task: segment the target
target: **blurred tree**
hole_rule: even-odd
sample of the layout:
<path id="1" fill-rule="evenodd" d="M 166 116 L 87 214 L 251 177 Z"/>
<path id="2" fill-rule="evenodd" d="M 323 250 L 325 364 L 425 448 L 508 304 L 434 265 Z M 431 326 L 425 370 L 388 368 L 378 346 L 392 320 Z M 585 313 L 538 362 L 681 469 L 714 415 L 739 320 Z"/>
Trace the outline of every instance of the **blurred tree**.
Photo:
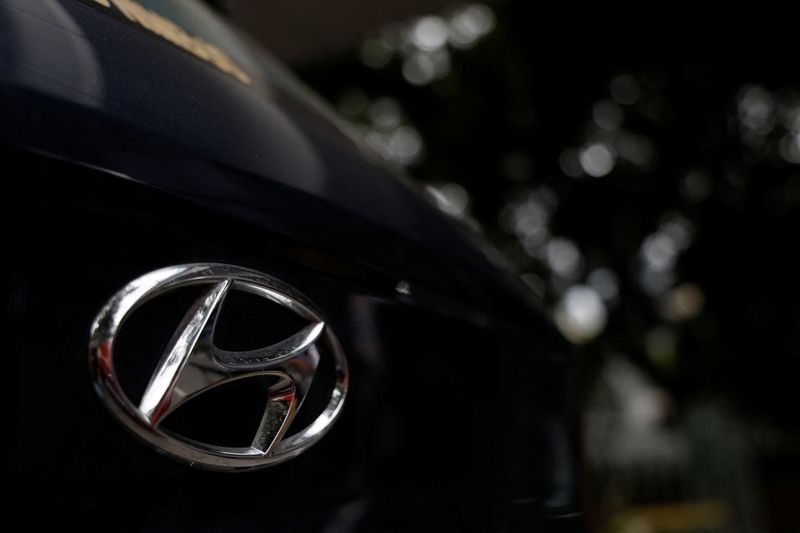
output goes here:
<path id="1" fill-rule="evenodd" d="M 608 362 L 621 358 L 632 362 L 669 395 L 669 401 L 654 404 L 665 422 L 693 414 L 696 406 L 710 402 L 738 415 L 747 444 L 757 449 L 768 494 L 777 483 L 784 498 L 799 495 L 797 432 L 800 427 L 796 381 L 800 344 L 800 256 L 794 251 L 800 228 L 800 81 L 777 32 L 766 42 L 749 31 L 760 23 L 756 18 L 721 32 L 722 22 L 675 25 L 668 18 L 659 32 L 649 18 L 617 28 L 588 13 L 544 16 L 533 3 L 519 1 L 491 5 L 472 4 L 382 28 L 366 38 L 358 50 L 304 69 L 303 77 L 361 129 L 370 144 L 421 182 L 442 210 L 483 232 L 550 308 L 557 326 L 577 347 L 588 384 L 604 373 Z M 794 513 L 772 500 L 774 524 Z M 778 471 L 794 472 L 787 483 Z"/>

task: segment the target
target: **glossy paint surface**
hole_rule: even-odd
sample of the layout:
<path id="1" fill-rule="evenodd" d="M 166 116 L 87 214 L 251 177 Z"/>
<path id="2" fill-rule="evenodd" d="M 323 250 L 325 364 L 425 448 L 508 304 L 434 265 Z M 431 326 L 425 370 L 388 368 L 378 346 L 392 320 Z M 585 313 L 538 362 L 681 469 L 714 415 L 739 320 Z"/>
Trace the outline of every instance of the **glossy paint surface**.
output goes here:
<path id="1" fill-rule="evenodd" d="M 484 254 L 465 233 L 439 214 L 356 141 L 289 77 L 194 3 L 170 3 L 172 19 L 224 47 L 254 79 L 248 86 L 167 42 L 77 0 L 0 0 L 0 153 L 4 169 L 3 224 L 7 254 L 2 277 L 3 321 L 11 335 L 6 349 L 10 413 L 5 432 L 10 458 L 3 467 L 3 478 L 17 487 L 14 507 L 71 515 L 122 529 L 369 530 L 565 530 L 577 526 L 573 467 L 564 402 L 567 350 L 522 287 Z M 126 283 L 151 270 L 190 262 L 223 262 L 265 272 L 298 288 L 318 306 L 342 343 L 351 367 L 351 392 L 340 420 L 325 438 L 299 458 L 260 472 L 232 475 L 194 470 L 153 453 L 119 428 L 103 409 L 91 386 L 86 361 L 89 326 L 101 306 Z"/>

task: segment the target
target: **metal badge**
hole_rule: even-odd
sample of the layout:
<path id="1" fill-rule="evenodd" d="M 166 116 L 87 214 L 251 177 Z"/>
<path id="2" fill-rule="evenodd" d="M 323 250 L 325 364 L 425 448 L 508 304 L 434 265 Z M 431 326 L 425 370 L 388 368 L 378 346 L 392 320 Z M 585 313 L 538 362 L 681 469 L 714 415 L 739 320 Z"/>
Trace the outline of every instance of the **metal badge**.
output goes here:
<path id="1" fill-rule="evenodd" d="M 347 363 L 337 339 L 316 311 L 293 289 L 279 281 L 254 271 L 222 264 L 188 264 L 154 271 L 133 281 L 116 294 L 102 310 L 92 326 L 90 345 L 90 367 L 97 391 L 106 406 L 128 429 L 163 452 L 193 465 L 218 470 L 237 470 L 257 468 L 277 463 L 296 456 L 320 439 L 330 428 L 342 409 L 348 383 Z M 219 385 L 254 376 L 271 376 L 271 384 L 266 392 L 266 407 L 251 444 L 245 447 L 224 447 L 196 441 L 163 428 L 161 422 L 184 403 Z M 207 287 L 190 308 L 167 345 L 142 397 L 136 402 L 124 392 L 115 372 L 114 355 L 115 341 L 127 318 L 141 305 L 171 291 L 188 286 Z M 301 317 L 308 325 L 285 340 L 260 349 L 239 352 L 222 350 L 214 344 L 214 333 L 222 304 L 229 293 L 236 290 L 247 292 L 278 304 Z M 309 389 L 320 359 L 320 346 L 325 346 L 324 354 L 334 359 L 335 381 L 329 402 L 317 418 L 306 427 L 283 439 Z"/>

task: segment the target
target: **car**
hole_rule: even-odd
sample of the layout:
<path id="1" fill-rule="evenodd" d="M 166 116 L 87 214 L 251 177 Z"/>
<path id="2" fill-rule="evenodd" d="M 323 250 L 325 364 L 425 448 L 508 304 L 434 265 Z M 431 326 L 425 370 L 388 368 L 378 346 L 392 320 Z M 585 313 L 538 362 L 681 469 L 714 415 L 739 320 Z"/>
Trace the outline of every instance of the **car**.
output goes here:
<path id="1" fill-rule="evenodd" d="M 4 170 L 4 261 L 2 285 L 6 367 L 6 515 L 34 523 L 56 519 L 104 529 L 327 531 L 582 531 L 567 383 L 571 353 L 538 301 L 475 235 L 441 213 L 399 172 L 373 153 L 348 126 L 275 60 L 203 4 L 192 0 L 0 0 L 0 148 Z"/>

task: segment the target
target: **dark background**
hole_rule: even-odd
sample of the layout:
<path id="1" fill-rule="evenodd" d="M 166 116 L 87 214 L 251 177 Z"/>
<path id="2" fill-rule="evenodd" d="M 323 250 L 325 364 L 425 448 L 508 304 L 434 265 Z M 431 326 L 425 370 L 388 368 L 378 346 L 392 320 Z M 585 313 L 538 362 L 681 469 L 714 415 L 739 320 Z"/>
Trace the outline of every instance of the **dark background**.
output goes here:
<path id="1" fill-rule="evenodd" d="M 217 2 L 342 113 L 376 149 L 420 183 L 438 206 L 489 241 L 542 299 L 561 330 L 575 346 L 574 396 L 585 468 L 586 502 L 594 528 L 605 531 L 726 531 L 797 530 L 794 505 L 800 495 L 797 373 L 800 348 L 800 290 L 797 247 L 800 222 L 800 91 L 792 17 L 764 5 L 701 20 L 693 10 L 648 5 L 612 13 L 604 7 L 563 6 L 557 13 L 525 1 L 462 5 L 444 1 L 248 3 L 234 0 Z"/>

